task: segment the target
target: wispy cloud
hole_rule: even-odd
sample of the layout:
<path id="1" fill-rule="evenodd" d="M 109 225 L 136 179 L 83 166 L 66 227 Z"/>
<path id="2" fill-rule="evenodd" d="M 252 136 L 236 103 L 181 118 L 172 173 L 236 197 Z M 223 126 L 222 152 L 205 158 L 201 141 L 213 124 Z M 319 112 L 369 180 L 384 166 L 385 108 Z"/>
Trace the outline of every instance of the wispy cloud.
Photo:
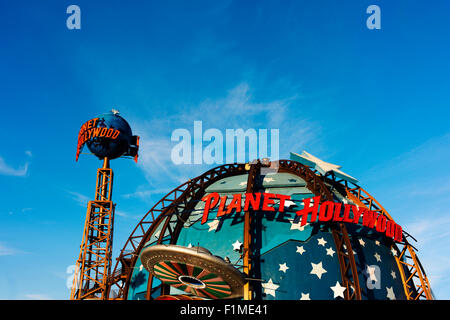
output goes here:
<path id="1" fill-rule="evenodd" d="M 20 254 L 25 252 L 16 249 L 7 245 L 4 243 L 0 243 L 0 256 L 7 256 Z"/>
<path id="2" fill-rule="evenodd" d="M 142 214 L 130 214 L 130 213 L 119 210 L 115 210 L 115 215 L 121 217 L 125 219 L 140 220 L 142 218 Z"/>
<path id="3" fill-rule="evenodd" d="M 212 166 L 204 165 L 175 165 L 171 160 L 171 152 L 175 143 L 171 141 L 172 130 L 179 128 L 187 129 L 191 134 L 193 140 L 193 127 L 194 121 L 202 121 L 203 132 L 211 128 L 219 129 L 225 135 L 225 129 L 278 129 L 280 133 L 280 157 L 287 157 L 290 151 L 302 149 L 306 145 L 318 142 L 319 125 L 307 119 L 302 118 L 300 113 L 291 105 L 298 100 L 299 96 L 298 92 L 291 93 L 284 96 L 267 101 L 260 101 L 254 96 L 250 85 L 246 82 L 242 82 L 227 92 L 225 96 L 213 99 L 207 98 L 195 105 L 185 104 L 181 113 L 158 119 L 143 121 L 138 120 L 135 124 L 135 130 L 141 137 L 139 165 L 145 173 L 148 180 L 151 184 L 158 185 L 169 182 L 173 187 L 203 172 Z"/>
<path id="4" fill-rule="evenodd" d="M 169 192 L 170 192 L 171 189 L 169 188 L 160 188 L 162 189 L 142 190 L 136 191 L 132 193 L 125 194 L 121 195 L 126 199 L 138 198 L 144 200 L 148 199 L 151 196 L 157 194 L 155 195 L 165 194 Z"/>
<path id="5" fill-rule="evenodd" d="M 75 202 L 76 202 L 81 206 L 86 207 L 87 204 L 90 199 L 89 197 L 83 194 L 73 191 L 67 191 L 67 192 Z"/>
<path id="6" fill-rule="evenodd" d="M 24 177 L 27 175 L 29 164 L 28 162 L 18 168 L 14 168 L 6 163 L 4 159 L 0 156 L 0 174 L 10 176 Z"/>
<path id="7" fill-rule="evenodd" d="M 450 296 L 449 286 L 450 286 L 450 257 L 447 250 L 450 246 L 450 211 L 435 220 L 428 217 L 420 219 L 413 219 L 412 223 L 407 223 L 405 226 L 408 230 L 419 241 L 412 244 L 418 248 L 418 256 L 430 281 L 431 286 L 438 299 L 448 299 Z"/>

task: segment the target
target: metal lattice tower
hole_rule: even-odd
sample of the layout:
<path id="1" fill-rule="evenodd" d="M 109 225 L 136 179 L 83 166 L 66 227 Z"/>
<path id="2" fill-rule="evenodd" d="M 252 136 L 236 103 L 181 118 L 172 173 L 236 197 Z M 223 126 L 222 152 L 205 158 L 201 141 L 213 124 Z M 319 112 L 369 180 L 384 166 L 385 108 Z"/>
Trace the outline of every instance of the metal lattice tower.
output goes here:
<path id="1" fill-rule="evenodd" d="M 114 205 L 112 201 L 113 172 L 109 166 L 109 162 L 108 158 L 104 158 L 103 167 L 97 170 L 97 180 L 96 185 L 95 200 L 88 202 L 87 212 L 79 258 L 77 261 L 70 299 L 75 300 L 95 299 L 100 300 L 107 299 L 107 282 L 110 275 L 113 237 L 114 213 Z"/>

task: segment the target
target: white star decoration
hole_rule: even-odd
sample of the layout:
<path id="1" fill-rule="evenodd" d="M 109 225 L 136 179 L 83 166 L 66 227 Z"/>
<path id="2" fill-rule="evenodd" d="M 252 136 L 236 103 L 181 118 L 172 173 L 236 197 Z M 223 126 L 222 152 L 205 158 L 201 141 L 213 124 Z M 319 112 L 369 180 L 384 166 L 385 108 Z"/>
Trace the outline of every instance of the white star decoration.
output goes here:
<path id="1" fill-rule="evenodd" d="M 365 243 L 363 239 L 359 239 L 359 242 L 361 246 L 365 247 Z"/>
<path id="2" fill-rule="evenodd" d="M 346 288 L 341 286 L 339 282 L 337 281 L 335 286 L 334 287 L 330 287 L 334 294 L 334 298 L 340 297 L 344 298 L 344 292 L 346 289 Z"/>
<path id="3" fill-rule="evenodd" d="M 296 223 L 295 224 L 293 219 L 292 219 L 289 221 L 291 224 L 290 230 L 295 230 L 304 231 L 304 228 L 308 225 L 310 224 L 307 223 L 303 226 L 301 226 L 301 220 L 300 220 Z"/>
<path id="4" fill-rule="evenodd" d="M 322 262 L 320 262 L 317 264 L 311 263 L 312 267 L 310 274 L 315 274 L 320 280 L 322 275 L 322 274 L 327 272 L 322 266 Z"/>
<path id="5" fill-rule="evenodd" d="M 328 242 L 326 241 L 325 241 L 323 237 L 319 239 L 318 240 L 318 245 L 326 246 L 324 245 Z"/>
<path id="6" fill-rule="evenodd" d="M 233 248 L 233 250 L 238 251 L 240 251 L 242 245 L 243 244 L 238 241 L 240 240 L 236 240 L 236 242 L 232 244 Z"/>
<path id="7" fill-rule="evenodd" d="M 301 255 L 305 252 L 307 251 L 302 247 L 304 246 L 299 247 L 298 245 L 297 248 L 296 252 L 301 254 L 299 255 Z"/>
<path id="8" fill-rule="evenodd" d="M 287 269 L 289 269 L 289 268 L 286 263 L 282 264 L 279 264 L 280 268 L 279 267 L 279 271 L 283 271 L 282 272 L 286 273 Z"/>
<path id="9" fill-rule="evenodd" d="M 306 294 L 302 292 L 301 294 L 301 298 L 298 300 L 311 300 L 309 296 L 309 293 Z"/>
<path id="10" fill-rule="evenodd" d="M 396 279 L 396 274 L 392 269 L 391 275 L 393 279 Z"/>
<path id="11" fill-rule="evenodd" d="M 393 255 L 393 256 L 397 256 L 397 253 L 395 249 L 393 248 L 392 247 L 391 251 Z"/>
<path id="12" fill-rule="evenodd" d="M 212 220 L 214 221 L 208 223 L 209 227 L 208 233 L 209 232 L 215 230 L 216 230 L 220 222 L 220 220 L 216 219 Z"/>
<path id="13" fill-rule="evenodd" d="M 301 162 L 305 162 L 304 160 L 307 160 L 305 161 L 310 163 L 306 163 L 306 164 L 311 166 L 320 172 L 320 173 L 324 175 L 331 171 L 335 172 L 336 174 L 340 176 L 344 179 L 356 183 L 357 181 L 358 180 L 345 173 L 340 170 L 341 166 L 326 162 L 312 155 L 305 151 L 303 151 L 301 155 L 295 153 L 291 153 L 298 157 L 300 157 L 300 163 Z M 303 161 L 301 159 L 305 159 L 303 160 Z"/>
<path id="14" fill-rule="evenodd" d="M 267 283 L 263 283 L 262 286 L 264 289 L 264 293 L 268 295 L 273 295 L 271 296 L 275 297 L 275 290 L 278 289 L 279 285 L 274 284 L 271 277 Z"/>
<path id="15" fill-rule="evenodd" d="M 380 246 L 380 242 L 377 240 L 376 239 L 375 244 L 378 246 Z"/>
<path id="16" fill-rule="evenodd" d="M 381 262 L 381 256 L 376 252 L 374 256 L 377 261 L 377 262 Z"/>
<path id="17" fill-rule="evenodd" d="M 330 248 L 326 249 L 327 253 L 327 255 L 331 255 L 329 256 L 333 257 L 333 255 L 335 252 L 332 248 L 331 246 Z"/>
<path id="18" fill-rule="evenodd" d="M 386 287 L 387 293 L 387 298 L 389 298 L 391 300 L 396 300 L 395 293 L 394 295 L 393 287 Z"/>

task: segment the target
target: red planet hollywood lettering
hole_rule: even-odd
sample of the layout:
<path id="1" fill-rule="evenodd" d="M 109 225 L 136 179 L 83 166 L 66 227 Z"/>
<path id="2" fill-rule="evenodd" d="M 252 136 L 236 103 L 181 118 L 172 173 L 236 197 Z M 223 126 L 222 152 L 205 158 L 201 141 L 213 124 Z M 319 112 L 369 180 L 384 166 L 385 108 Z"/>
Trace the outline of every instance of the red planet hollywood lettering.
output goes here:
<path id="1" fill-rule="evenodd" d="M 95 118 L 88 121 L 81 126 L 78 136 L 77 152 L 76 157 L 77 161 L 81 149 L 85 142 L 93 138 L 100 137 L 109 138 L 114 140 L 120 135 L 120 131 L 116 129 L 104 127 L 96 127 L 98 122 L 99 118 Z"/>
<path id="2" fill-rule="evenodd" d="M 295 213 L 301 218 L 301 226 L 306 225 L 309 216 L 309 223 L 322 222 L 341 222 L 357 224 L 361 222 L 362 226 L 373 229 L 383 234 L 397 242 L 402 242 L 402 227 L 391 220 L 375 211 L 353 205 L 330 201 L 326 201 L 320 204 L 320 196 L 309 198 L 303 200 L 304 208 Z M 275 204 L 275 199 L 279 200 L 278 212 L 284 212 L 285 208 L 285 202 L 292 199 L 290 196 L 280 194 L 264 193 L 258 193 L 234 194 L 231 203 L 226 206 L 227 196 L 220 197 L 218 193 L 214 192 L 202 198 L 205 203 L 201 224 L 204 224 L 208 220 L 209 211 L 218 205 L 217 217 L 228 215 L 235 209 L 235 212 L 248 211 L 249 209 L 267 211 L 276 211 L 275 207 L 270 206 Z M 245 196 L 244 206 L 242 209 L 242 196 Z"/>

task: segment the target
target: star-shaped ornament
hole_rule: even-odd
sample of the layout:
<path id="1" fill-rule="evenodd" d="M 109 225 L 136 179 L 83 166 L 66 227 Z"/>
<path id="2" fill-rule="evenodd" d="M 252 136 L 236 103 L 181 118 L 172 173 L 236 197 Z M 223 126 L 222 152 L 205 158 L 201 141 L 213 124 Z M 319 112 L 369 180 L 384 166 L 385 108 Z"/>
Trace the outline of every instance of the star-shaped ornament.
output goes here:
<path id="1" fill-rule="evenodd" d="M 396 279 L 396 274 L 392 269 L 391 275 L 393 279 Z"/>
<path id="2" fill-rule="evenodd" d="M 322 263 L 322 262 L 320 262 L 317 264 L 311 263 L 312 267 L 310 274 L 315 274 L 320 280 L 322 276 L 322 274 L 328 272 L 323 268 Z"/>
<path id="3" fill-rule="evenodd" d="M 301 256 L 305 251 L 306 253 L 306 250 L 302 247 L 304 246 L 297 246 L 297 248 L 296 252 L 299 253 L 300 253 Z"/>
<path id="4" fill-rule="evenodd" d="M 275 299 L 275 292 L 279 287 L 279 285 L 274 284 L 271 277 L 267 283 L 263 283 L 262 286 L 264 289 L 264 293 L 268 295 L 272 295 Z"/>
<path id="5" fill-rule="evenodd" d="M 377 262 L 381 262 L 381 256 L 376 252 L 374 255 L 374 256 L 377 261 Z"/>
<path id="6" fill-rule="evenodd" d="M 393 255 L 393 256 L 397 256 L 397 251 L 393 248 L 392 247 L 391 251 Z"/>
<path id="7" fill-rule="evenodd" d="M 395 293 L 394 295 L 393 287 L 386 287 L 387 293 L 387 298 L 389 298 L 391 300 L 396 300 Z"/>
<path id="8" fill-rule="evenodd" d="M 330 287 L 333 292 L 334 296 L 334 298 L 341 297 L 344 299 L 344 292 L 346 289 L 346 287 L 342 287 L 338 281 L 337 281 L 335 286 L 334 287 Z"/>
<path id="9" fill-rule="evenodd" d="M 291 159 L 297 161 L 301 163 L 309 166 L 318 171 L 323 175 L 327 175 L 329 173 L 333 173 L 335 176 L 354 183 L 358 183 L 358 180 L 351 176 L 345 173 L 340 170 L 341 166 L 326 162 L 312 155 L 305 151 L 303 151 L 301 155 L 296 153 L 291 152 Z"/>
<path id="10" fill-rule="evenodd" d="M 287 269 L 289 269 L 289 268 L 286 263 L 282 264 L 279 264 L 279 271 L 281 271 L 285 273 L 286 273 Z"/>
<path id="11" fill-rule="evenodd" d="M 305 227 L 309 225 L 307 222 L 304 226 L 301 226 L 301 220 L 300 220 L 296 223 L 294 223 L 294 219 L 292 219 L 289 221 L 291 224 L 290 230 L 295 230 L 304 231 Z"/>
<path id="12" fill-rule="evenodd" d="M 328 242 L 326 241 L 325 241 L 323 237 L 319 239 L 318 240 L 318 245 L 325 246 L 325 244 Z"/>
<path id="13" fill-rule="evenodd" d="M 239 240 L 236 240 L 236 242 L 232 244 L 234 252 L 235 251 L 240 251 L 243 244 L 244 243 L 239 242 Z"/>
<path id="14" fill-rule="evenodd" d="M 333 257 L 333 255 L 335 252 L 332 248 L 331 246 L 330 248 L 326 249 L 327 253 L 327 255 L 331 255 L 329 256 Z"/>
<path id="15" fill-rule="evenodd" d="M 359 239 L 359 242 L 362 247 L 365 247 L 365 243 L 363 239 Z"/>
<path id="16" fill-rule="evenodd" d="M 218 220 L 217 218 L 212 221 L 208 223 L 209 228 L 208 232 L 212 231 L 217 230 L 218 226 L 220 222 L 220 220 Z"/>
<path id="17" fill-rule="evenodd" d="M 311 300 L 309 295 L 311 294 L 307 293 L 306 294 L 302 292 L 301 294 L 301 298 L 298 300 Z"/>

